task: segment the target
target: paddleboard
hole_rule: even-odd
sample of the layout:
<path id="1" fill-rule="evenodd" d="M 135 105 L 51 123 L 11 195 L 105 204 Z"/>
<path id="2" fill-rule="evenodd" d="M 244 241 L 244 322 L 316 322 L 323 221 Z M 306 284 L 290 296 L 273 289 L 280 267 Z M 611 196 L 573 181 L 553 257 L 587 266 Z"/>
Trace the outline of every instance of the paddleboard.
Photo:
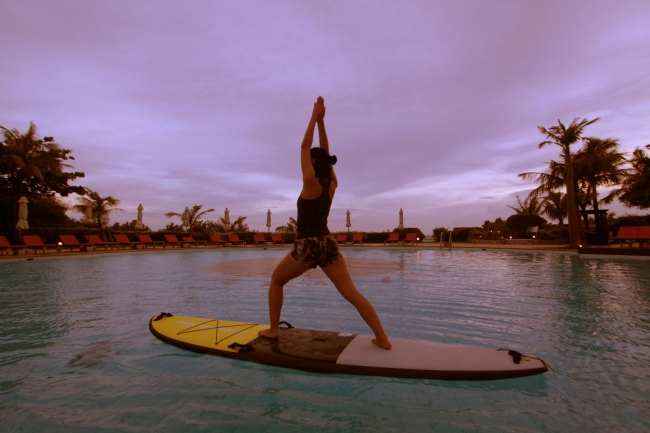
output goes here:
<path id="1" fill-rule="evenodd" d="M 149 323 L 150 331 L 161 341 L 187 350 L 241 360 L 319 373 L 326 373 L 448 380 L 489 380 L 513 378 L 539 374 L 547 371 L 547 365 L 539 358 L 511 350 L 493 349 L 391 337 L 392 350 L 381 349 L 372 343 L 372 336 L 359 334 L 295 328 L 283 321 L 278 341 L 257 336 L 259 330 L 268 329 L 268 325 L 214 319 L 172 315 L 166 312 L 158 316 L 152 317 Z"/>

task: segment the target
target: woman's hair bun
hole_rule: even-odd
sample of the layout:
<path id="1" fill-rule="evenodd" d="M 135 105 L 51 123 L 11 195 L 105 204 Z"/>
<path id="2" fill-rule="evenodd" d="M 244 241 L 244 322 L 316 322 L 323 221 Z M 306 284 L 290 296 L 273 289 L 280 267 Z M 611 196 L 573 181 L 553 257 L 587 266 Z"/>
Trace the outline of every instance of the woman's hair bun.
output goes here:
<path id="1" fill-rule="evenodd" d="M 328 161 L 330 165 L 335 165 L 337 161 L 337 157 L 335 155 L 331 155 L 330 157 L 329 155 L 329 161 Z"/>

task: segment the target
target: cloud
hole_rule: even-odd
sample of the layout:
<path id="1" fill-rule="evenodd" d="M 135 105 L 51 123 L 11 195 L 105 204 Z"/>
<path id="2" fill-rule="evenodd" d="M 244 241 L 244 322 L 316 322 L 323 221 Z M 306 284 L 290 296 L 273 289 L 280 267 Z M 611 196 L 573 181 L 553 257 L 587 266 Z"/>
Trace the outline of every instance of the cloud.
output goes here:
<path id="1" fill-rule="evenodd" d="M 143 203 L 152 228 L 168 223 L 162 214 L 196 204 L 249 216 L 250 227 L 264 230 L 266 208 L 283 221 L 295 215 L 295 201 L 300 191 L 299 148 L 316 95 L 326 96 L 328 133 L 340 182 L 330 221 L 333 229 L 344 227 L 344 211 L 351 208 L 356 229 L 379 230 L 395 228 L 399 208 L 404 206 L 412 225 L 428 230 L 438 225 L 480 225 L 487 217 L 507 216 L 513 193 L 534 187 L 516 174 L 543 170 L 545 162 L 557 157 L 557 148 L 536 149 L 541 137 L 536 127 L 575 117 L 602 118 L 586 134 L 619 138 L 626 152 L 650 141 L 650 80 L 647 76 L 650 5 L 646 2 L 592 3 L 572 1 L 535 3 L 477 1 L 458 3 L 331 2 L 317 5 L 294 1 L 267 3 L 193 1 L 189 3 L 124 1 L 5 1 L 0 23 L 3 89 L 0 105 L 0 125 L 24 130 L 33 119 L 43 135 L 53 135 L 65 147 L 73 150 L 77 169 L 87 173 L 78 183 L 123 200 L 124 209 Z M 135 210 L 128 210 L 114 219 L 133 220 Z"/>

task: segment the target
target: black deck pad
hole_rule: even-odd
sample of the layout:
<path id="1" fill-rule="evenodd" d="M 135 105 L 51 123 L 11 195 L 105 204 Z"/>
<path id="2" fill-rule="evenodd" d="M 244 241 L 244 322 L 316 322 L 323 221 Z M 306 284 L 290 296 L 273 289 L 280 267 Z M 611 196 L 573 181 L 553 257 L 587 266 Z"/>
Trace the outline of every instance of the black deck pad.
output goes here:
<path id="1" fill-rule="evenodd" d="M 318 372 L 336 372 L 335 364 L 340 354 L 354 338 L 357 334 L 349 334 L 326 331 L 291 328 L 289 329 L 280 329 L 280 338 L 276 340 L 260 337 L 250 342 L 250 346 L 254 348 L 253 352 L 242 354 L 242 357 L 254 361 Z"/>

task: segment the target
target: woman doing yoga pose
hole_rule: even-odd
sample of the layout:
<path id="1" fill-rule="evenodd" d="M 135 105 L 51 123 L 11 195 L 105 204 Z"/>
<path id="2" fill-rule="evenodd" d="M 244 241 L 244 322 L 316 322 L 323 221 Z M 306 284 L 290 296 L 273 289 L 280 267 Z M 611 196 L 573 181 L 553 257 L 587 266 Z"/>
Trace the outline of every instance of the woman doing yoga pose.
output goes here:
<path id="1" fill-rule="evenodd" d="M 278 265 L 272 275 L 268 294 L 270 323 L 270 328 L 259 332 L 260 336 L 273 339 L 279 339 L 279 324 L 283 300 L 283 286 L 309 270 L 319 266 L 345 299 L 353 305 L 376 336 L 372 341 L 381 348 L 390 349 L 391 344 L 372 305 L 357 289 L 352 281 L 344 258 L 340 253 L 336 239 L 330 233 L 327 226 L 327 220 L 337 185 L 337 180 L 333 167 L 337 160 L 336 156 L 331 156 L 324 123 L 325 109 L 323 97 L 319 97 L 316 102 L 301 147 L 301 162 L 303 181 L 303 187 L 298 200 L 297 237 L 292 250 Z M 312 148 L 313 137 L 316 124 L 318 128 L 320 148 Z"/>

